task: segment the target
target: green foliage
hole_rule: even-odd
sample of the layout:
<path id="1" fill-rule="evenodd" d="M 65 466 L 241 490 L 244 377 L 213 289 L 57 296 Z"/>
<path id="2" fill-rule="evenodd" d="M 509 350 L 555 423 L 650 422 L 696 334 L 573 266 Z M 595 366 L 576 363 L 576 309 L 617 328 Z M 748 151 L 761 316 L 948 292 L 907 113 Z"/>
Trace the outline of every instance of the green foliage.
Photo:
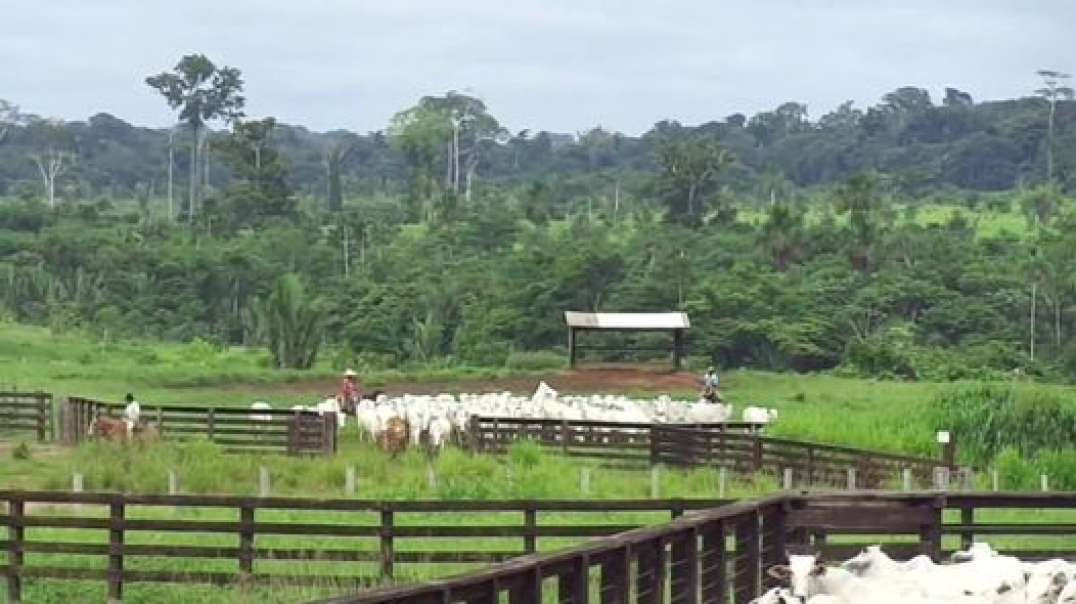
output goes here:
<path id="1" fill-rule="evenodd" d="M 17 461 L 25 461 L 31 459 L 31 451 L 26 442 L 19 442 L 12 450 L 12 458 Z"/>
<path id="2" fill-rule="evenodd" d="M 932 420 L 937 428 L 950 430 L 955 433 L 961 455 L 970 463 L 985 464 L 1006 449 L 1013 449 L 1026 458 L 1044 451 L 1058 451 L 1072 448 L 1076 441 L 1076 407 L 1057 397 L 1043 394 L 1019 395 L 1012 389 L 995 386 L 983 386 L 950 391 L 940 394 L 931 404 Z"/>
<path id="3" fill-rule="evenodd" d="M 555 370 L 565 367 L 565 355 L 561 353 L 550 351 L 514 351 L 508 355 L 504 365 L 510 369 L 514 369 L 530 371 Z"/>
<path id="4" fill-rule="evenodd" d="M 259 331 L 264 334 L 276 367 L 281 368 L 310 369 L 316 359 L 323 335 L 323 312 L 317 300 L 310 299 L 297 275 L 287 274 L 279 278 L 269 296 L 259 301 L 255 305 Z"/>

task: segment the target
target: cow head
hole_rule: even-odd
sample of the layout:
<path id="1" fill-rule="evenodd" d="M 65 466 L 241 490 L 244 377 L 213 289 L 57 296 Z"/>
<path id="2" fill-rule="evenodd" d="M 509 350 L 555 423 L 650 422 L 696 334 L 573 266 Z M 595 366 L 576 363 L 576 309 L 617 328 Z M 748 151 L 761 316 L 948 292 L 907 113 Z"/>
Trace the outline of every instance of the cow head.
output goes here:
<path id="1" fill-rule="evenodd" d="M 806 598 L 809 594 L 809 587 L 811 579 L 825 574 L 826 569 L 821 560 L 821 556 L 816 554 L 790 554 L 788 556 L 789 561 L 788 565 L 776 565 L 768 569 L 767 573 L 772 577 L 790 586 L 792 594 L 798 598 Z"/>

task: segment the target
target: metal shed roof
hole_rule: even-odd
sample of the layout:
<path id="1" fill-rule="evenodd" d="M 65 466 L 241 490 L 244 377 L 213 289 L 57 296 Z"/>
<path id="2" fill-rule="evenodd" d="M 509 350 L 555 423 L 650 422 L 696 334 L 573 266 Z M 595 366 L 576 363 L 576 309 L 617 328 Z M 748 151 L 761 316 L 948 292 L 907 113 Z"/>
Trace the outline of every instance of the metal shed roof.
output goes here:
<path id="1" fill-rule="evenodd" d="M 626 330 L 635 329 L 666 330 L 690 328 L 690 322 L 686 313 L 680 312 L 658 313 L 594 313 L 566 311 L 565 316 L 566 323 L 570 327 L 586 329 L 622 329 Z"/>

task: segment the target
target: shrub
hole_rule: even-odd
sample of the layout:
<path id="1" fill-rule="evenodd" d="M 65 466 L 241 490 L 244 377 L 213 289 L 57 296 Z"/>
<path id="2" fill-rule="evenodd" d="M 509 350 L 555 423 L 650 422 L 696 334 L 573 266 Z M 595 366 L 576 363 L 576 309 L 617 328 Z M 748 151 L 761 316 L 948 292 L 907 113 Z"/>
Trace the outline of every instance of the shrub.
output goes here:
<path id="1" fill-rule="evenodd" d="M 12 457 L 16 460 L 29 460 L 31 456 L 31 452 L 29 446 L 24 442 L 20 442 L 12 451 Z"/>
<path id="2" fill-rule="evenodd" d="M 509 354 L 505 362 L 505 366 L 510 369 L 529 371 L 539 371 L 564 368 L 565 364 L 565 360 L 563 356 L 551 351 L 517 351 Z"/>
<path id="3" fill-rule="evenodd" d="M 1027 458 L 1041 451 L 1070 449 L 1076 441 L 1076 409 L 1065 405 L 1056 397 L 1035 392 L 1017 396 L 1013 389 L 984 386 L 944 392 L 935 398 L 932 405 L 933 421 L 937 429 L 949 429 L 957 435 L 959 450 L 964 458 L 973 463 L 987 463 L 1005 449 L 1014 449 Z"/>

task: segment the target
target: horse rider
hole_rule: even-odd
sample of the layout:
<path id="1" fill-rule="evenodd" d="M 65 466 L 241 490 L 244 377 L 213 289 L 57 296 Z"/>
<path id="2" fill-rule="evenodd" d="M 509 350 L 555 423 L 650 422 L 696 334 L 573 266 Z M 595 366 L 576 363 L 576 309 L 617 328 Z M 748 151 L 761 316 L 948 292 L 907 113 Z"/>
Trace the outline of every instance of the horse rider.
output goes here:
<path id="1" fill-rule="evenodd" d="M 702 379 L 703 385 L 703 389 L 702 398 L 712 403 L 717 403 L 722 401 L 718 388 L 719 382 L 718 374 L 713 366 L 709 366 Z"/>

